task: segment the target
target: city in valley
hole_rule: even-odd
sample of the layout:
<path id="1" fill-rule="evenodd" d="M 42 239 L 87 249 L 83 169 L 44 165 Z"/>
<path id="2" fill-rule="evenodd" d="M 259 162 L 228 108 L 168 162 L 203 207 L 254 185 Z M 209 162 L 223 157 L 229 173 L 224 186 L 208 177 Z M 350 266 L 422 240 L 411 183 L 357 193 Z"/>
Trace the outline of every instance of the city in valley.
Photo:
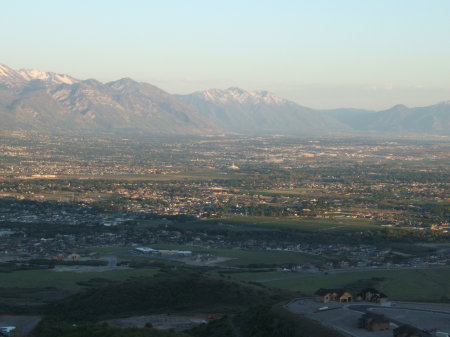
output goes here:
<path id="1" fill-rule="evenodd" d="M 258 0 L 76 1 L 2 1 L 0 33 L 0 337 L 450 337 L 450 45 L 450 1 Z"/>
<path id="2" fill-rule="evenodd" d="M 352 136 L 336 138 L 271 136 L 261 137 L 224 136 L 158 137 L 130 136 L 126 138 L 87 135 L 74 138 L 27 131 L 1 132 L 0 153 L 0 301 L 2 334 L 25 335 L 34 328 L 42 333 L 58 326 L 67 333 L 78 333 L 73 324 L 90 323 L 85 329 L 97 329 L 100 321 L 109 335 L 118 329 L 150 329 L 176 335 L 207 336 L 220 329 L 245 329 L 250 316 L 263 321 L 278 320 L 279 328 L 315 332 L 318 336 L 448 336 L 450 327 L 450 144 L 445 136 L 419 140 L 407 137 L 385 139 Z M 106 303 L 98 300 L 106 296 L 110 298 Z M 261 309 L 268 305 L 273 306 L 270 311 Z"/>

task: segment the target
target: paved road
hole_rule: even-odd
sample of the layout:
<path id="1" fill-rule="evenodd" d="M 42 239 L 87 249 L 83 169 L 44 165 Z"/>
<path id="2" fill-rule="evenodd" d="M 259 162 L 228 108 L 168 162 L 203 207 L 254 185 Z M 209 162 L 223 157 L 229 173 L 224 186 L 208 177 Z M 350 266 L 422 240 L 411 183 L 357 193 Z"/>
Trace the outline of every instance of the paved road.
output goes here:
<path id="1" fill-rule="evenodd" d="M 301 278 L 321 275 L 332 274 L 336 274 L 358 272 L 366 272 L 387 271 L 410 270 L 438 269 L 446 268 L 443 266 L 417 266 L 419 267 L 383 268 L 359 268 L 337 269 L 332 269 L 324 271 L 308 271 L 290 272 L 286 272 L 286 276 L 282 276 L 274 278 L 264 278 L 253 281 L 263 283 L 267 282 L 284 280 Z M 233 268 L 235 269 L 239 269 L 243 270 L 243 268 Z"/>
<path id="2" fill-rule="evenodd" d="M 414 308 L 402 306 L 387 307 L 368 305 L 347 305 L 346 307 L 351 310 L 353 310 L 363 312 L 368 312 L 372 311 L 369 309 L 381 309 L 386 310 L 384 309 L 390 310 L 388 309 L 395 310 L 402 310 L 417 311 L 421 312 L 434 313 L 448 315 L 450 320 L 450 313 L 449 311 L 445 311 L 432 309 L 428 309 Z"/>
<path id="3" fill-rule="evenodd" d="M 357 319 L 361 317 L 361 313 L 372 312 L 382 314 L 389 318 L 390 322 L 398 326 L 405 324 L 415 326 L 424 331 L 434 329 L 441 331 L 450 331 L 450 306 L 434 304 L 416 303 L 396 303 L 397 305 L 393 307 L 384 307 L 379 305 L 367 303 L 350 304 L 344 304 L 336 302 L 330 302 L 325 304 L 331 310 L 317 310 L 325 305 L 314 301 L 313 299 L 296 299 L 290 302 L 285 307 L 293 313 L 304 315 L 341 331 L 349 335 L 356 337 L 392 337 L 392 331 L 370 332 L 357 328 Z"/>

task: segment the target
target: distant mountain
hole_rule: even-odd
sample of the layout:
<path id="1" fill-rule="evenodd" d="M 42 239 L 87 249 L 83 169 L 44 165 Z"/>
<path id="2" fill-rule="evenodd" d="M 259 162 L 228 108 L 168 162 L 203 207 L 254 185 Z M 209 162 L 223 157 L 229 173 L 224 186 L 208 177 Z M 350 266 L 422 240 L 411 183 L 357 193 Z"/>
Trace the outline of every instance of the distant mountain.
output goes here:
<path id="1" fill-rule="evenodd" d="M 370 110 L 351 108 L 336 108 L 338 109 L 323 110 L 321 111 L 325 114 L 345 124 L 351 124 L 354 118 L 356 117 L 358 118 L 363 115 L 368 114 L 375 112 L 376 111 Z"/>
<path id="2" fill-rule="evenodd" d="M 65 132 L 114 132 L 140 134 L 196 135 L 215 134 L 226 132 L 235 134 L 256 135 L 284 134 L 289 135 L 314 135 L 363 133 L 384 134 L 428 134 L 450 136 L 450 101 L 424 107 L 411 108 L 401 105 L 382 111 L 371 111 L 358 109 L 338 109 L 321 111 L 302 106 L 267 91 L 248 91 L 234 87 L 223 90 L 213 89 L 197 92 L 187 95 L 172 95 L 148 83 L 137 82 L 128 78 L 103 84 L 95 79 L 80 80 L 68 75 L 31 69 L 15 70 L 0 64 L 0 129 L 14 130 L 19 129 L 64 133 Z"/>
<path id="3" fill-rule="evenodd" d="M 182 100 L 199 111 L 202 115 L 229 132 L 252 134 L 286 134 L 295 135 L 344 131 L 349 127 L 317 110 L 301 106 L 293 102 L 286 100 L 266 91 L 248 91 L 233 87 L 225 90 L 215 89 L 197 92 L 187 95 L 176 95 Z"/>
<path id="4" fill-rule="evenodd" d="M 450 101 L 423 107 L 410 108 L 404 105 L 397 105 L 387 110 L 375 112 L 366 110 L 348 109 L 340 109 L 324 112 L 349 126 L 354 130 L 361 131 L 367 131 L 388 133 L 405 134 L 417 133 L 424 134 L 450 135 Z"/>
<path id="5" fill-rule="evenodd" d="M 124 79 L 104 84 L 94 79 L 82 81 L 67 75 L 44 72 L 36 70 L 23 70 L 17 71 L 0 64 L 0 128 L 57 131 L 80 131 L 135 132 L 158 134 L 205 134 L 218 132 L 219 128 L 203 117 L 197 111 L 170 94 L 150 84 L 137 82 L 130 79 Z"/>

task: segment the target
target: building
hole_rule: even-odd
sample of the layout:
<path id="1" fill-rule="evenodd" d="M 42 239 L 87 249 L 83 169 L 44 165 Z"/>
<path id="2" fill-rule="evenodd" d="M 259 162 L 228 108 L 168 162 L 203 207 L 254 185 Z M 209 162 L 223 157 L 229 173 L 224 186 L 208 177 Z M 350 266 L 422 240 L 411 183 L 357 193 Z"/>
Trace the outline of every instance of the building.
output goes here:
<path id="1" fill-rule="evenodd" d="M 74 253 L 69 255 L 68 254 L 67 259 L 72 261 L 76 261 L 80 260 L 81 256 L 78 254 Z"/>
<path id="2" fill-rule="evenodd" d="M 14 326 L 0 326 L 0 336 L 15 336 L 16 331 L 16 327 Z"/>
<path id="3" fill-rule="evenodd" d="M 385 316 L 372 313 L 367 313 L 363 315 L 358 319 L 358 327 L 362 329 L 365 329 L 369 331 L 379 331 L 388 330 L 390 327 L 390 321 Z"/>
<path id="4" fill-rule="evenodd" d="M 408 325 L 403 325 L 393 330 L 393 336 L 396 337 L 424 337 L 429 335 L 425 334 L 418 329 L 412 326 Z"/>
<path id="5" fill-rule="evenodd" d="M 356 295 L 356 299 L 359 301 L 364 301 L 376 303 L 381 303 L 389 301 L 388 300 L 388 296 L 383 293 L 373 288 L 366 288 Z"/>
<path id="6" fill-rule="evenodd" d="M 192 255 L 192 251 L 171 250 L 164 250 L 154 249 L 146 247 L 140 247 L 133 249 L 137 252 L 144 254 L 148 254 L 162 256 L 190 256 Z"/>
<path id="7" fill-rule="evenodd" d="M 233 162 L 231 166 L 227 167 L 231 170 L 239 170 L 239 167 Z"/>
<path id="8" fill-rule="evenodd" d="M 316 301 L 326 303 L 331 301 L 344 302 L 342 303 L 348 302 L 352 302 L 353 298 L 351 294 L 348 292 L 344 290 L 340 289 L 327 289 L 321 288 L 315 292 L 316 297 Z"/>

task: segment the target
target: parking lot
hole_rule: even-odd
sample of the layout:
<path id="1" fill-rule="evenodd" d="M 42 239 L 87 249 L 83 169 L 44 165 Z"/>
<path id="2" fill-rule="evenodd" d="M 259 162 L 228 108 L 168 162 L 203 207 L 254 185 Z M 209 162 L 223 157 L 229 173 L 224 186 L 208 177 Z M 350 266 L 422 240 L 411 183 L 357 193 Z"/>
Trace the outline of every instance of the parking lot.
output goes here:
<path id="1" fill-rule="evenodd" d="M 420 309 L 414 308 L 413 310 L 409 309 L 385 308 L 372 308 L 371 311 L 375 313 L 382 314 L 394 320 L 399 321 L 405 324 L 409 324 L 414 326 L 420 329 L 427 330 L 436 329 L 439 331 L 443 331 L 450 332 L 450 313 L 428 312 L 423 310 L 427 309 Z"/>
<path id="2" fill-rule="evenodd" d="M 370 336 L 379 337 L 388 337 L 392 336 L 392 329 L 401 324 L 409 324 L 421 329 L 427 330 L 434 329 L 441 331 L 450 332 L 450 306 L 444 304 L 406 303 L 408 302 L 396 303 L 394 307 L 382 307 L 376 304 L 363 302 L 347 303 L 330 302 L 326 303 L 317 302 L 312 299 L 299 299 L 288 304 L 287 307 L 291 312 L 302 315 L 320 322 L 325 325 L 336 329 L 349 336 L 362 337 Z M 382 314 L 391 319 L 391 326 L 390 330 L 374 332 L 364 330 L 357 327 L 359 318 L 366 312 L 371 312 Z"/>

